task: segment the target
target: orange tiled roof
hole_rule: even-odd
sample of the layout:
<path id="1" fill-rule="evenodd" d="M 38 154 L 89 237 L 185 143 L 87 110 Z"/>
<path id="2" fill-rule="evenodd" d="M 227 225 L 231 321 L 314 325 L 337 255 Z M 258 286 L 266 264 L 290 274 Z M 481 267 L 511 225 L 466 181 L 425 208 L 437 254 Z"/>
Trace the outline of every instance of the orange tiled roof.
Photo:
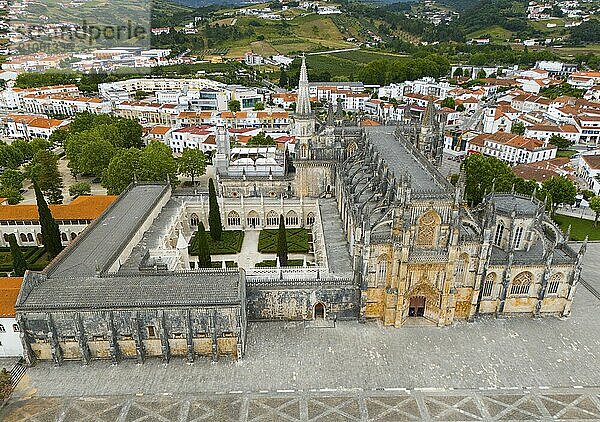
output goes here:
<path id="1" fill-rule="evenodd" d="M 171 127 L 167 126 L 155 126 L 151 128 L 150 132 L 151 134 L 162 135 L 166 134 L 170 129 L 171 131 Z"/>
<path id="2" fill-rule="evenodd" d="M 17 299 L 23 279 L 22 277 L 0 277 L 0 317 L 15 317 L 15 309 L 14 307 Z"/>
<path id="3" fill-rule="evenodd" d="M 361 125 L 364 126 L 378 126 L 381 124 L 373 120 L 369 119 L 365 119 L 361 121 Z"/>
<path id="4" fill-rule="evenodd" d="M 58 220 L 92 220 L 98 217 L 110 204 L 116 200 L 117 196 L 80 196 L 69 204 L 63 205 L 49 205 L 54 218 Z M 20 220 L 33 221 L 38 221 L 39 217 L 37 207 L 37 205 L 0 205 L 0 221 L 16 221 Z"/>

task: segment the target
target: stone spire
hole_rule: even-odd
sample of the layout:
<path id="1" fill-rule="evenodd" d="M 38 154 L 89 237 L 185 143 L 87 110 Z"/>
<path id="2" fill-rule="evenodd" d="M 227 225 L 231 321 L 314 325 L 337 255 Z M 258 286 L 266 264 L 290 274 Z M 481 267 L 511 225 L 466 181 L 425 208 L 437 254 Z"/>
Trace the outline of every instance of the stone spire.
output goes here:
<path id="1" fill-rule="evenodd" d="M 334 115 L 334 110 L 332 101 L 329 101 L 328 109 L 327 113 L 326 124 L 328 126 L 335 126 Z"/>
<path id="2" fill-rule="evenodd" d="M 434 103 L 432 99 L 430 99 L 428 103 L 427 107 L 423 116 L 422 125 L 423 126 L 427 127 L 432 128 L 435 126 L 436 118 L 436 112 Z"/>
<path id="3" fill-rule="evenodd" d="M 305 116 L 311 114 L 310 98 L 308 81 L 308 77 L 305 57 L 303 54 L 302 58 L 302 62 L 300 70 L 300 75 L 298 91 L 298 95 L 296 107 L 296 114 Z"/>

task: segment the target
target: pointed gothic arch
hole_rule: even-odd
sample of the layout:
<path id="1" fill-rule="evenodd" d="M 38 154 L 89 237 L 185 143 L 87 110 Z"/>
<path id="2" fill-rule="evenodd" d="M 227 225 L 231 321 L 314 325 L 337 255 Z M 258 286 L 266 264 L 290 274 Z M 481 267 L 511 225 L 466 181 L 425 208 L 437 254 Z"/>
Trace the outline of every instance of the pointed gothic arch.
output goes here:
<path id="1" fill-rule="evenodd" d="M 285 221 L 286 226 L 294 226 L 298 225 L 298 216 L 296 212 L 292 210 L 291 210 L 286 214 Z"/>

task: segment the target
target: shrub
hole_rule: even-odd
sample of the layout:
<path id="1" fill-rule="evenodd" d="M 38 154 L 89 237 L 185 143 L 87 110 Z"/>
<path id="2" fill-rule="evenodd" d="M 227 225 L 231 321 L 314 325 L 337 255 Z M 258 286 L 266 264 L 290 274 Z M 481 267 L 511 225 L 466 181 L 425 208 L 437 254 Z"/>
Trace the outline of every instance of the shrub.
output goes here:
<path id="1" fill-rule="evenodd" d="M 308 253 L 309 249 L 308 241 L 309 239 L 309 232 L 304 228 L 288 228 L 286 231 L 286 237 L 288 249 L 288 253 Z M 278 233 L 278 229 L 265 229 L 260 232 L 258 244 L 258 251 L 262 253 L 277 253 Z"/>

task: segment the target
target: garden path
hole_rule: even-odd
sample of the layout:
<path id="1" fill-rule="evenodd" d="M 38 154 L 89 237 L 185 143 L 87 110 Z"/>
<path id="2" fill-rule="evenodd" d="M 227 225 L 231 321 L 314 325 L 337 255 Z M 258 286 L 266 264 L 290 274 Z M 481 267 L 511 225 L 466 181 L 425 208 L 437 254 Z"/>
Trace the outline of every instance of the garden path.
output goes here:
<path id="1" fill-rule="evenodd" d="M 250 268 L 254 268 L 256 264 L 265 260 L 276 259 L 276 253 L 262 253 L 258 252 L 258 243 L 260 232 L 260 230 L 245 229 L 244 238 L 240 252 L 237 254 L 226 254 L 212 255 L 212 261 L 233 261 L 237 262 L 239 267 L 247 269 Z M 298 253 L 288 253 L 288 259 L 302 259 L 306 256 L 308 260 L 308 254 Z"/>

